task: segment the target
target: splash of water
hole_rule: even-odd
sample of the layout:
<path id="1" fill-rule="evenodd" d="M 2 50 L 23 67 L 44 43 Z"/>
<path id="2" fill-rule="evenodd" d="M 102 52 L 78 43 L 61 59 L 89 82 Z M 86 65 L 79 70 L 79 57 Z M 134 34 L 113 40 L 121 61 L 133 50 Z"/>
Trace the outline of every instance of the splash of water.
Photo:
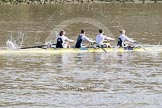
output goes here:
<path id="1" fill-rule="evenodd" d="M 22 32 L 18 32 L 17 38 L 15 39 L 13 39 L 13 33 L 10 34 L 10 39 L 6 41 L 6 45 L 8 49 L 17 49 L 21 48 L 21 47 L 23 43 L 23 39 L 25 34 Z"/>
<path id="2" fill-rule="evenodd" d="M 19 48 L 17 44 L 10 40 L 7 40 L 6 43 L 8 49 L 18 49 Z"/>

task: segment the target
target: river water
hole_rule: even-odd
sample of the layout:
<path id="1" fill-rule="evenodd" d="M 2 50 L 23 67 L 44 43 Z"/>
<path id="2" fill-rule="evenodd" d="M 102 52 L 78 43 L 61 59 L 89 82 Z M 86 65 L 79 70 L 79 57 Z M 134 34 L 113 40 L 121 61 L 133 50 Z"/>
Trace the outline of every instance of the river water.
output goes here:
<path id="1" fill-rule="evenodd" d="M 12 54 L 0 55 L 0 107 L 11 108 L 53 108 L 57 107 L 72 108 L 85 108 L 83 107 L 92 108 L 160 108 L 162 105 L 162 79 L 161 81 L 162 73 L 162 52 L 150 52 L 146 51 L 144 52 L 115 52 L 103 53 L 105 52 L 97 53 L 73 53 L 51 54 Z M 82 28 L 85 28 L 88 36 L 94 39 L 97 32 L 98 28 L 103 28 L 106 34 L 117 39 L 119 29 L 123 28 L 127 30 L 127 35 L 142 43 L 149 45 L 155 45 L 161 43 L 162 27 L 162 12 L 161 14 L 162 4 L 92 4 L 80 4 L 32 5 L 1 5 L 0 8 L 0 46 L 5 47 L 6 41 L 11 38 L 16 41 L 19 42 L 19 37 L 23 35 L 23 46 L 27 46 L 43 44 L 50 39 L 54 39 L 57 32 L 62 29 L 66 30 L 69 37 L 76 40 L 76 37 Z M 113 42 L 114 46 L 117 43 Z"/>

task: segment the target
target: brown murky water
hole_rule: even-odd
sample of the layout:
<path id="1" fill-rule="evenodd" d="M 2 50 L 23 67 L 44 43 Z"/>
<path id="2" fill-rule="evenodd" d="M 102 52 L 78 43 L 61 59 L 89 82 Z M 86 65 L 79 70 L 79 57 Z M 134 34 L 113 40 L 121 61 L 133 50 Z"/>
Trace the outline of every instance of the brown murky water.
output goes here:
<path id="1" fill-rule="evenodd" d="M 97 108 L 101 107 L 106 108 L 159 108 L 162 104 L 161 99 L 162 101 L 162 53 L 158 52 L 128 52 L 122 53 L 114 52 L 106 53 L 78 53 L 70 54 L 72 53 L 38 55 L 34 54 L 30 55 L 14 55 L 10 54 L 4 55 L 0 55 L 0 107 L 11 108 L 52 108 L 56 107 L 77 108 L 87 107 L 90 108 Z M 121 28 L 125 28 L 129 36 L 144 44 L 157 44 L 161 41 L 162 29 L 162 12 L 161 14 L 162 4 L 127 4 L 123 5 L 119 4 L 72 4 L 62 5 L 56 4 L 58 5 L 1 5 L 0 8 L 0 46 L 5 48 L 5 42 L 12 36 L 12 38 L 16 39 L 20 32 L 24 34 L 24 39 L 23 46 L 27 46 L 43 44 L 47 40 L 55 38 L 55 34 L 61 29 L 65 29 L 67 31 L 67 35 L 75 40 L 81 28 L 86 28 L 88 37 L 95 38 L 98 28 L 104 28 L 106 34 L 116 38 L 118 37 L 118 30 Z"/>

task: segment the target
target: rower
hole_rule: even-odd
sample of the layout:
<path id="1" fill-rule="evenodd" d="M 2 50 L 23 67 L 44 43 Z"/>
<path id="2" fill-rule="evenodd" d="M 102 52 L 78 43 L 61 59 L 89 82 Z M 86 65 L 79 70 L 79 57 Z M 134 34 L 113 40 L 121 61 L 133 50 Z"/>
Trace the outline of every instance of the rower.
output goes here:
<path id="1" fill-rule="evenodd" d="M 135 46 L 131 43 L 137 42 L 136 41 L 130 38 L 129 39 L 126 35 L 125 36 L 126 32 L 124 29 L 119 31 L 120 33 L 120 37 L 119 35 L 117 46 L 120 47 L 133 47 Z"/>
<path id="2" fill-rule="evenodd" d="M 67 43 L 65 42 L 73 42 L 75 41 L 70 39 L 66 36 L 65 35 L 66 33 L 63 29 L 61 32 L 60 30 L 59 36 L 58 34 L 56 41 L 57 39 L 56 48 L 70 48 L 70 45 Z"/>
<path id="3" fill-rule="evenodd" d="M 105 43 L 103 42 L 110 41 L 115 40 L 115 39 L 104 35 L 104 31 L 101 29 L 99 29 L 99 33 L 96 37 L 96 39 L 97 47 L 108 48 L 106 47 L 111 47 L 110 43 Z"/>
<path id="4" fill-rule="evenodd" d="M 81 30 L 81 32 L 78 37 L 77 40 L 75 47 L 78 48 L 80 48 L 84 46 L 84 41 L 87 41 L 91 43 L 92 43 L 96 42 L 92 40 L 86 36 L 85 35 L 85 31 L 83 30 Z"/>

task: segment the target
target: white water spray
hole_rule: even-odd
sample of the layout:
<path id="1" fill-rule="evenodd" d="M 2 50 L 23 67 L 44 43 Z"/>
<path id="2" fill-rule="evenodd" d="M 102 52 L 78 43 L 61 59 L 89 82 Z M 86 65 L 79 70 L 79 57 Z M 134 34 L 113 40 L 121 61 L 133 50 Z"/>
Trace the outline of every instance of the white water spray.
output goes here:
<path id="1" fill-rule="evenodd" d="M 18 32 L 18 35 L 16 39 L 13 39 L 13 33 L 11 33 L 10 39 L 6 41 L 6 45 L 8 49 L 18 49 L 22 47 L 24 35 L 26 35 L 22 32 Z"/>

